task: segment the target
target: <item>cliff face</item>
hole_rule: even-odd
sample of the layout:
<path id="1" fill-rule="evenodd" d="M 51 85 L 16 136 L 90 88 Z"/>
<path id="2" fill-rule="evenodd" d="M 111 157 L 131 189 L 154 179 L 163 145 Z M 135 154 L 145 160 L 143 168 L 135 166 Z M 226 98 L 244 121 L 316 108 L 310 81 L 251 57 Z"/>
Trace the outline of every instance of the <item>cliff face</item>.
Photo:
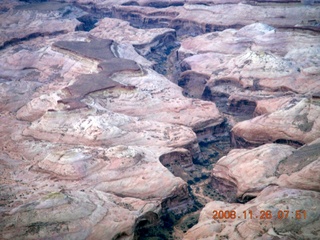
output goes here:
<path id="1" fill-rule="evenodd" d="M 252 239 L 276 236 L 285 237 L 316 238 L 320 230 L 315 222 L 319 221 L 319 146 L 320 40 L 319 34 L 320 8 L 317 3 L 249 1 L 111 1 L 13 1 L 3 0 L 0 7 L 0 197 L 0 239 L 142 239 L 152 236 L 142 232 L 155 226 L 172 229 L 168 232 L 176 238 L 196 239 L 227 236 L 236 239 Z M 303 209 L 308 215 L 303 219 L 282 221 L 273 217 L 272 221 L 244 218 L 212 220 L 212 210 L 258 213 L 271 210 L 274 216 L 285 208 L 294 213 Z M 196 226 L 181 227 L 188 214 L 207 203 Z M 156 236 L 168 238 L 162 231 Z M 210 202 L 219 198 L 227 202 Z M 243 146 L 249 149 L 229 149 Z M 173 221 L 184 215 L 180 222 Z"/>

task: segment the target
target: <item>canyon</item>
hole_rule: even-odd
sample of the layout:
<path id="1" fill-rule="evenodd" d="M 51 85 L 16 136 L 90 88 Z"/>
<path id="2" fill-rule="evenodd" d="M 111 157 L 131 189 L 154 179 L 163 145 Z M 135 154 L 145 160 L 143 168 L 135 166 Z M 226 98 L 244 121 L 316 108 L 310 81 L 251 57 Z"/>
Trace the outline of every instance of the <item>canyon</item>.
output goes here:
<path id="1" fill-rule="evenodd" d="M 0 239 L 189 239 L 319 239 L 320 231 L 320 1 L 272 0 L 267 1 L 241 0 L 135 0 L 53 0 L 0 0 Z"/>

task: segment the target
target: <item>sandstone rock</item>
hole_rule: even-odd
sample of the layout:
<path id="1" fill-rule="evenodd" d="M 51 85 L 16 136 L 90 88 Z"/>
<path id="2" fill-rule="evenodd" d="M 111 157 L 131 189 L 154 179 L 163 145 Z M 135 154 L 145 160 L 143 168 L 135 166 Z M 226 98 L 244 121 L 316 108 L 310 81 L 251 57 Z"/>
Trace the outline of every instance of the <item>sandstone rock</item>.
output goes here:
<path id="1" fill-rule="evenodd" d="M 14 8 L 19 5 L 21 5 L 21 1 L 15 0 L 3 0 L 0 8 L 0 12 L 3 13 L 9 10 Z"/>
<path id="2" fill-rule="evenodd" d="M 171 50 L 179 44 L 176 41 L 176 32 L 172 29 L 167 28 L 163 28 L 141 29 L 130 26 L 128 22 L 117 19 L 105 18 L 97 23 L 95 28 L 90 31 L 91 34 L 100 38 L 108 38 L 113 39 L 121 43 L 126 44 L 130 43 L 134 46 L 136 51 L 141 55 L 146 57 L 150 62 L 154 66 L 152 67 L 160 73 L 166 74 L 167 72 L 165 69 L 167 57 Z M 120 35 L 118 29 L 121 28 L 122 32 Z"/>
<path id="3" fill-rule="evenodd" d="M 254 23 L 239 29 L 228 29 L 221 32 L 213 32 L 183 39 L 178 52 L 178 59 L 181 60 L 179 77 L 176 81 L 184 90 L 186 96 L 199 98 L 215 102 L 220 111 L 224 112 L 232 126 L 238 122 L 250 119 L 263 113 L 271 113 L 287 102 L 294 102 L 303 97 L 317 97 L 320 90 L 318 79 L 317 63 L 319 59 L 316 55 L 319 49 L 319 36 L 309 32 L 297 32 L 290 29 L 280 30 L 262 23 Z"/>
<path id="4" fill-rule="evenodd" d="M 199 219 L 199 223 L 193 227 L 185 234 L 184 239 L 211 239 L 224 237 L 230 239 L 271 239 L 275 238 L 288 239 L 302 238 L 305 239 L 317 239 L 320 230 L 318 225 L 319 217 L 319 212 L 320 200 L 319 192 L 300 190 L 272 186 L 265 189 L 253 200 L 244 204 L 230 204 L 218 201 L 208 203 L 202 211 Z M 236 215 L 235 219 L 228 218 L 212 219 L 214 210 L 218 211 L 235 211 Z M 271 218 L 266 218 L 268 213 Z M 287 210 L 287 218 L 284 218 Z"/>
<path id="5" fill-rule="evenodd" d="M 46 82 L 52 82 L 52 81 L 60 78 L 60 84 L 50 87 L 60 88 L 65 82 L 63 78 L 71 79 L 79 75 L 87 73 L 97 72 L 97 68 L 98 62 L 93 60 L 77 57 L 65 59 L 63 54 L 50 46 L 55 42 L 63 39 L 59 38 L 55 40 L 39 38 L 17 46 L 8 47 L 5 52 L 2 53 L 3 58 L 1 58 L 1 78 L 7 79 Z M 87 38 L 87 34 L 81 34 L 81 33 L 76 36 L 70 35 L 64 35 L 64 40 L 74 40 L 83 41 Z"/>
<path id="6" fill-rule="evenodd" d="M 31 7 L 28 5 L 22 5 L 18 6 L 14 9 L 11 9 L 1 15 L 1 24 L 0 26 L 4 33 L 0 35 L 0 47 L 3 47 L 21 40 L 26 40 L 29 38 L 46 35 L 53 35 L 59 33 L 64 33 L 71 32 L 81 23 L 74 18 L 75 17 L 69 18 L 63 15 L 68 15 L 68 11 L 75 13 L 76 10 L 70 11 L 71 6 L 65 4 L 52 2 L 54 3 L 36 4 Z M 82 13 L 78 8 L 78 16 Z"/>
<path id="7" fill-rule="evenodd" d="M 297 188 L 301 189 L 305 189 L 319 191 L 319 185 L 320 181 L 319 176 L 319 170 L 320 162 L 319 158 L 316 160 L 309 164 L 299 171 L 296 172 L 289 176 L 283 175 L 280 176 L 278 182 L 279 186 L 284 186 Z"/>
<path id="8" fill-rule="evenodd" d="M 296 150 L 292 147 L 286 145 L 274 144 L 266 144 L 250 150 L 242 149 L 234 149 L 226 156 L 220 159 L 212 170 L 211 177 L 211 184 L 212 188 L 217 190 L 223 195 L 227 196 L 230 201 L 235 201 L 236 199 L 255 196 L 264 188 L 271 184 L 276 184 L 280 186 L 301 189 L 318 191 L 319 181 L 319 152 L 318 148 L 319 142 L 319 138 L 311 143 L 304 146 Z"/>
<path id="9" fill-rule="evenodd" d="M 247 197 L 251 197 L 255 196 L 268 185 L 275 182 L 276 178 L 276 171 L 280 162 L 293 153 L 294 149 L 293 147 L 276 144 L 266 144 L 250 150 L 242 149 L 234 149 L 229 154 L 218 161 L 211 172 L 211 184 L 212 188 L 218 190 L 222 195 L 227 196 L 230 201 Z"/>
<path id="10" fill-rule="evenodd" d="M 302 5 L 292 5 L 285 8 L 280 5 L 252 5 L 240 3 L 238 4 L 215 4 L 209 3 L 208 5 L 200 4 L 194 4 L 192 3 L 181 6 L 164 8 L 165 9 L 157 9 L 150 7 L 144 7 L 143 10 L 138 6 L 115 6 L 111 11 L 114 17 L 130 21 L 133 24 L 146 24 L 151 23 L 157 26 L 174 28 L 178 30 L 178 34 L 184 34 L 188 33 L 193 36 L 210 31 L 218 31 L 230 28 L 239 28 L 257 22 L 262 22 L 277 27 L 295 27 L 311 29 L 318 31 L 317 25 L 312 22 L 307 21 L 318 19 L 317 10 L 318 12 L 318 5 L 307 9 L 308 13 L 304 15 L 306 8 Z M 108 6 L 106 3 L 102 4 L 97 4 L 110 9 L 112 4 Z M 132 18 L 130 13 L 134 13 Z M 162 16 L 157 18 L 154 16 Z M 230 14 L 225 14 L 227 12 Z"/>
<path id="11" fill-rule="evenodd" d="M 258 115 L 269 114 L 278 110 L 286 106 L 290 103 L 292 104 L 297 101 L 299 101 L 300 100 L 291 97 L 285 96 L 283 97 L 282 97 L 267 99 L 258 100 L 257 103 L 257 105 L 255 109 L 255 114 Z"/>
<path id="12" fill-rule="evenodd" d="M 284 186 L 301 189 L 305 189 L 319 191 L 320 182 L 319 177 L 319 157 L 320 153 L 319 148 L 319 138 L 309 144 L 305 145 L 298 149 L 291 155 L 285 159 L 278 165 L 277 174 L 279 178 L 276 183 L 280 186 Z"/>
<path id="13" fill-rule="evenodd" d="M 15 167 L 16 175 L 10 174 L 5 181 L 13 181 L 1 196 L 5 193 L 11 194 L 5 203 L 2 214 L 3 224 L 1 228 L 2 239 L 22 238 L 26 236 L 32 239 L 50 236 L 69 239 L 74 237 L 78 239 L 90 238 L 94 239 L 109 236 L 123 235 L 132 237 L 136 226 L 142 221 L 154 224 L 158 221 L 161 210 L 168 208 L 182 213 L 191 203 L 185 183 L 179 178 L 175 178 L 159 161 L 159 157 L 170 150 L 168 148 L 116 146 L 108 149 L 99 147 L 92 148 L 81 145 L 73 149 L 63 144 L 55 144 L 43 141 L 41 145 L 36 141 L 21 142 L 17 142 L 12 146 L 21 148 L 25 161 L 10 159 L 1 155 L 1 159 L 9 159 L 1 164 L 10 168 Z M 22 219 L 18 226 L 14 219 L 18 217 Z M 161 188 L 158 188 L 159 182 L 159 176 L 161 176 Z M 11 149 L 8 145 L 5 151 L 10 153 Z M 30 216 L 36 216 L 33 221 L 29 221 Z M 19 226 L 19 232 L 12 231 Z M 103 228 L 106 224 L 111 227 Z M 9 215 L 4 212 L 11 211 Z M 29 180 L 33 184 L 28 184 Z M 168 188 L 171 193 L 167 193 Z M 56 194 L 59 199 L 55 199 Z"/>
<path id="14" fill-rule="evenodd" d="M 63 239 L 95 239 L 107 236 L 111 239 L 121 235 L 128 239 L 132 239 L 134 230 L 133 226 L 139 222 L 138 217 L 146 213 L 147 219 L 149 211 L 158 212 L 159 206 L 157 202 L 151 203 L 147 203 L 138 199 L 130 198 L 121 198 L 95 190 L 83 192 L 79 191 L 75 191 L 71 193 L 55 192 L 48 193 L 38 200 L 22 205 L 13 209 L 4 219 L 6 223 L 2 237 L 5 239 L 24 239 L 26 234 L 31 239 L 47 238 L 48 236 L 57 237 Z M 105 226 L 109 226 L 103 228 L 99 226 L 100 223 Z M 16 222 L 16 218 L 21 219 Z"/>
<path id="15" fill-rule="evenodd" d="M 148 70 L 147 75 L 143 76 L 134 76 L 125 78 L 116 77 L 115 79 L 125 84 L 131 84 L 138 87 L 138 89 L 129 91 L 128 90 L 114 89 L 110 91 L 105 91 L 103 94 L 99 93 L 90 95 L 91 99 L 95 106 L 101 109 L 109 109 L 120 113 L 127 114 L 148 120 L 160 120 L 164 122 L 180 124 L 192 127 L 195 130 L 203 129 L 203 127 L 211 125 L 214 126 L 220 124 L 223 120 L 216 107 L 211 103 L 197 100 L 188 99 L 182 96 L 181 89 L 172 83 L 168 82 L 165 78 L 161 77 L 155 72 Z M 197 115 L 194 111 L 200 106 L 200 111 L 197 110 Z"/>
<path id="16" fill-rule="evenodd" d="M 57 102 L 72 97 L 68 94 L 70 89 L 81 88 L 81 81 L 92 81 L 89 74 L 98 73 L 98 68 L 102 69 L 102 73 L 95 75 L 95 78 L 103 78 L 102 74 L 106 74 L 108 70 L 103 64 L 99 65 L 97 60 L 86 58 L 79 55 L 72 54 L 72 52 L 68 52 L 69 58 L 64 58 L 66 51 L 56 47 L 43 47 L 47 44 L 53 44 L 53 40 L 48 40 L 48 42 L 37 43 L 28 45 L 29 49 L 16 52 L 16 49 L 11 49 L 4 55 L 2 68 L 4 76 L 9 76 L 14 72 L 17 78 L 29 80 L 25 70 L 21 69 L 21 65 L 28 64 L 25 68 L 32 69 L 36 73 L 33 77 L 37 76 L 38 81 L 48 81 L 53 83 L 44 86 L 35 94 L 33 99 L 18 111 L 17 116 L 19 119 L 32 121 L 37 119 L 43 115 L 49 109 L 54 109 L 61 110 L 64 108 Z M 77 40 L 86 40 L 90 41 L 88 34 L 78 34 L 76 35 L 67 35 L 64 39 Z M 123 45 L 119 48 L 122 55 L 125 48 L 127 53 L 132 59 L 137 54 L 133 48 L 129 48 Z M 86 88 L 84 93 L 78 93 L 77 97 L 92 91 L 96 88 L 105 88 L 97 85 L 102 84 L 101 81 L 97 81 L 96 86 L 90 89 Z M 74 79 L 79 78 L 78 83 L 69 87 L 70 79 Z M 138 62 L 151 66 L 147 61 L 142 61 L 138 57 Z M 52 82 L 53 80 L 59 78 L 59 84 Z M 42 54 L 41 61 L 38 56 Z M 41 47 L 36 47 L 38 43 Z M 64 100 L 65 104 L 69 101 Z M 111 61 L 108 67 L 111 67 Z M 25 61 L 26 58 L 30 61 Z M 124 69 L 129 69 L 128 66 Z M 112 71 L 107 74 L 112 74 Z M 20 106 L 17 103 L 17 108 Z M 85 76 L 80 77 L 81 74 Z M 113 62 L 113 67 L 115 66 Z"/>
<path id="17" fill-rule="evenodd" d="M 173 29 L 163 28 L 142 29 L 138 29 L 130 26 L 128 22 L 117 19 L 105 18 L 100 21 L 94 29 L 89 32 L 94 36 L 101 38 L 113 39 L 114 40 L 121 43 L 130 43 L 138 49 L 139 53 L 143 55 L 147 55 L 151 50 L 151 48 L 156 48 L 160 44 L 159 41 L 166 43 L 170 43 L 170 41 L 175 41 L 175 32 Z M 118 28 L 122 29 L 121 33 L 119 32 Z"/>
<path id="18" fill-rule="evenodd" d="M 192 156 L 189 150 L 183 149 L 176 149 L 175 151 L 171 151 L 162 155 L 161 155 L 159 159 L 163 166 L 164 166 L 170 170 L 175 176 L 179 176 L 180 177 L 186 182 L 191 179 L 190 178 L 188 173 L 192 170 L 194 170 L 194 166 Z"/>
<path id="19" fill-rule="evenodd" d="M 7 81 L 0 83 L 0 92 L 1 96 L 0 103 L 0 111 L 6 112 L 6 111 L 10 112 L 11 111 L 16 111 L 21 107 L 26 104 L 26 103 L 30 98 L 36 88 L 41 86 L 41 84 L 36 82 L 16 81 Z"/>
<path id="20" fill-rule="evenodd" d="M 71 149 L 64 152 L 53 152 L 48 154 L 44 160 L 38 163 L 39 169 L 56 174 L 61 178 L 65 177 L 72 179 L 79 179 L 83 178 L 88 175 L 90 171 L 91 171 L 99 165 L 101 166 L 101 161 L 92 158 L 90 154 L 85 152 L 80 149 Z"/>
<path id="21" fill-rule="evenodd" d="M 306 99 L 290 104 L 290 102 L 283 108 L 272 113 L 259 116 L 250 120 L 244 121 L 237 124 L 233 127 L 232 132 L 235 138 L 240 138 L 245 141 L 255 144 L 259 144 L 278 141 L 291 141 L 303 144 L 312 142 L 319 137 L 319 129 L 318 116 L 320 111 L 319 106 Z"/>
<path id="22" fill-rule="evenodd" d="M 26 134 L 30 134 L 37 138 L 57 141 L 57 139 L 71 143 L 80 137 L 75 134 L 75 129 L 79 128 L 79 130 L 87 128 L 88 127 L 81 127 L 81 124 L 86 124 L 85 122 L 89 121 L 90 123 L 94 118 L 93 122 L 96 126 L 94 131 L 98 131 L 90 138 L 91 133 L 87 132 L 86 134 L 82 136 L 80 141 L 87 141 L 84 139 L 90 139 L 90 141 L 95 139 L 101 142 L 102 140 L 106 144 L 108 144 L 107 138 L 112 137 L 112 140 L 115 136 L 126 135 L 126 139 L 130 139 L 128 131 L 122 130 L 116 126 L 113 126 L 115 122 L 119 122 L 116 125 L 132 122 L 135 126 L 133 129 L 142 129 L 144 124 L 146 126 L 151 125 L 147 122 L 141 125 L 142 121 L 137 118 L 132 118 L 126 115 L 119 114 L 115 114 L 108 111 L 113 109 L 117 112 L 121 112 L 121 106 L 125 107 L 125 106 L 129 104 L 122 104 L 112 100 L 111 104 L 113 107 L 104 108 L 104 111 L 108 112 L 107 114 L 100 117 L 96 118 L 94 111 L 90 110 L 89 111 L 83 110 L 72 112 L 68 111 L 62 114 L 59 112 L 49 112 L 44 115 L 40 121 L 35 122 L 29 130 L 24 133 Z M 73 84 L 61 90 L 67 92 L 64 96 L 69 96 L 77 101 L 81 100 L 84 96 L 90 94 L 88 93 L 104 90 L 110 88 L 117 88 L 117 86 L 128 86 L 129 83 L 123 82 L 123 75 L 119 75 L 116 81 L 110 79 L 108 83 L 105 79 L 105 76 L 110 76 L 116 72 L 121 70 L 122 66 L 126 66 L 123 69 L 129 70 L 131 68 L 127 65 L 123 65 L 118 69 L 115 67 L 114 62 L 103 60 L 105 61 L 102 66 L 102 71 L 104 68 L 108 70 L 102 72 L 101 79 L 97 78 L 97 75 L 85 75 L 79 76 Z M 173 120 L 163 120 L 167 122 L 178 123 L 184 122 L 185 125 L 190 126 L 196 129 L 200 127 L 200 129 L 209 124 L 219 124 L 222 120 L 218 113 L 217 109 L 215 109 L 213 104 L 203 103 L 200 101 L 193 100 L 193 101 L 186 100 L 185 102 L 180 101 L 184 98 L 181 96 L 181 100 L 179 99 L 171 104 L 174 111 L 180 114 L 181 111 L 185 111 L 186 113 L 194 111 L 193 107 L 189 110 L 185 109 L 190 105 L 199 106 L 203 106 L 203 113 L 199 113 L 206 118 L 204 119 L 197 116 L 191 119 L 182 119 L 172 116 Z M 173 93 L 176 96 L 181 94 L 179 89 L 178 88 L 173 92 L 169 91 L 163 95 L 169 96 L 166 101 L 166 97 L 161 95 L 154 100 L 160 97 L 156 102 L 160 100 L 162 104 L 165 101 L 172 102 L 169 100 Z M 79 119 L 82 111 L 84 118 L 83 123 L 79 122 L 80 125 L 77 127 L 72 126 L 75 119 Z M 148 78 L 146 79 L 140 77 L 135 79 L 140 81 L 140 83 L 136 83 L 133 81 L 131 81 L 131 85 L 133 86 L 137 85 L 141 89 L 146 88 L 138 85 L 143 81 L 148 81 Z M 67 99 L 60 99 L 58 102 L 69 105 L 72 104 L 72 101 Z M 136 137 L 131 141 L 136 141 L 142 137 L 149 141 L 147 135 L 141 131 L 141 136 L 137 138 Z M 194 141 L 194 137 L 189 138 L 188 134 L 183 137 L 185 143 Z M 101 133 L 102 129 L 110 128 L 110 133 L 106 135 L 107 134 L 102 132 Z M 94 53 L 89 53 L 87 48 L 86 53 L 81 55 L 85 57 L 90 57 L 90 54 L 96 54 Z M 103 110 L 103 106 L 106 105 L 102 103 L 95 107 L 99 109 L 99 111 Z M 121 61 L 113 57 L 107 57 L 107 55 L 103 55 L 103 59 L 105 57 L 112 59 L 112 61 Z M 85 86 L 87 81 L 91 81 L 91 86 L 89 89 Z M 151 89 L 155 90 L 154 87 L 158 88 L 155 92 L 157 92 L 161 89 L 155 85 L 151 86 Z M 159 138 L 168 139 L 165 141 L 170 141 L 170 136 L 164 136 Z M 128 93 L 132 92 L 133 93 L 137 92 L 136 90 L 132 89 L 127 89 Z M 138 93 L 138 101 L 142 101 L 141 100 L 139 92 L 143 93 L 143 91 L 139 90 Z M 140 115 L 134 113 L 130 110 L 129 114 L 134 116 L 138 115 L 140 118 Z M 160 115 L 156 116 L 151 112 L 153 118 L 155 117 L 159 120 Z M 175 138 L 177 139 L 180 134 L 176 130 Z M 135 65 L 133 70 L 140 70 L 140 68 Z M 60 123 L 64 123 L 64 128 L 59 127 Z M 148 116 L 145 111 L 141 112 L 144 116 Z M 131 99 L 130 109 L 132 109 L 131 105 L 133 98 L 129 95 Z M 95 144 L 92 142 L 86 142 L 90 145 Z M 101 136 L 99 137 L 97 136 L 101 134 L 105 135 L 105 137 Z M 50 129 L 55 129 L 53 134 Z M 108 123 L 108 117 L 112 122 Z M 77 44 L 74 42 L 70 42 L 70 44 Z M 70 133 L 65 132 L 66 128 Z M 98 85 L 100 81 L 103 85 Z M 45 130 L 48 134 L 43 134 Z M 131 61 L 123 61 L 126 63 Z M 71 108 L 72 110 L 74 105 L 72 105 Z M 141 108 L 136 110 L 141 111 Z M 101 96 L 102 99 L 106 97 Z M 211 113 L 207 114 L 209 110 Z M 110 96 L 106 99 L 109 100 Z M 113 118 L 116 117 L 117 121 Z M 150 93 L 146 95 L 150 96 Z M 146 107 L 145 103 L 143 107 Z M 214 118 L 210 117 L 214 115 Z M 61 131 L 57 130 L 61 128 Z M 111 71 L 107 69 L 112 69 Z M 95 81 L 97 83 L 95 86 Z M 134 97 L 136 95 L 131 95 Z M 159 109 L 157 111 L 159 114 Z M 120 92 L 122 91 L 120 88 Z M 181 107 L 178 105 L 182 105 Z M 66 117 L 64 120 L 64 116 Z M 191 140 L 187 140 L 188 138 Z M 67 46 L 63 47 L 66 48 Z M 127 112 L 124 113 L 128 114 Z M 167 113 L 167 107 L 166 110 Z"/>
<path id="23" fill-rule="evenodd" d="M 319 59 L 314 55 L 319 49 L 319 41 L 318 36 L 306 33 L 300 33 L 292 32 L 288 30 L 279 32 L 274 28 L 264 24 L 256 23 L 244 27 L 237 31 L 229 29 L 218 33 L 209 33 L 192 38 L 188 38 L 183 41 L 178 54 L 187 68 L 200 74 L 210 74 L 210 79 L 207 85 L 211 91 L 224 82 L 238 86 L 243 89 L 281 91 L 291 91 L 306 94 L 311 94 L 319 92 L 319 85 L 315 77 L 318 73 L 314 60 L 318 63 Z M 301 59 L 301 55 L 306 57 Z M 194 55 L 190 57 L 186 56 Z"/>

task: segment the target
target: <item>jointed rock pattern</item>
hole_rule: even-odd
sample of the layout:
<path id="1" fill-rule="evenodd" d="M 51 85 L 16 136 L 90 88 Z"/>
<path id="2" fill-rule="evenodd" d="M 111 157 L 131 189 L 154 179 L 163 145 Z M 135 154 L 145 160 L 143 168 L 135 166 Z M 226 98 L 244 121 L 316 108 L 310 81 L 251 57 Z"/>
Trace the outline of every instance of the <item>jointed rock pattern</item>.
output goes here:
<path id="1" fill-rule="evenodd" d="M 183 233 L 177 226 L 171 236 L 175 239 L 317 239 L 320 235 L 320 194 L 320 121 L 320 37 L 319 33 L 320 7 L 317 1 L 201 1 L 188 0 L 160 1 L 141 0 L 133 1 L 74 0 L 60 1 L 32 1 L 2 0 L 0 9 L 0 239 L 144 239 L 140 230 L 159 225 L 165 225 L 164 216 L 181 216 L 194 210 L 198 203 L 207 204 L 201 211 L 198 224 Z M 279 210 L 306 211 L 308 217 L 301 219 L 212 219 L 213 209 L 238 212 L 251 211 L 254 217 L 269 209 L 275 217 Z M 204 188 L 225 197 L 223 202 L 204 194 Z"/>

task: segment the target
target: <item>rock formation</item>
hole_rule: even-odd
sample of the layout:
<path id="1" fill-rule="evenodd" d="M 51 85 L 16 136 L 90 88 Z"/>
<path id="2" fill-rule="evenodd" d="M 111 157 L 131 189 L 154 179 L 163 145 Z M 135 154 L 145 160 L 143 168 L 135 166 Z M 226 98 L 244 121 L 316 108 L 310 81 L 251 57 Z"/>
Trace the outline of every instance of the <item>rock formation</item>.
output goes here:
<path id="1" fill-rule="evenodd" d="M 320 38 L 319 34 L 320 8 L 318 1 L 248 1 L 232 0 L 224 1 L 192 0 L 154 1 L 146 0 L 126 1 L 78 0 L 54 1 L 32 0 L 2 0 L 0 9 L 0 239 L 146 239 L 150 237 L 192 239 L 227 237 L 231 239 L 286 238 L 316 239 L 320 232 L 319 225 L 319 149 Z M 235 219 L 212 219 L 213 210 L 237 212 Z M 194 216 L 206 202 L 195 227 Z M 288 210 L 289 218 L 278 219 Z"/>
<path id="2" fill-rule="evenodd" d="M 282 109 L 269 114 L 262 115 L 252 119 L 238 123 L 232 130 L 234 135 L 246 141 L 254 143 L 260 143 L 273 142 L 281 140 L 288 141 L 293 141 L 302 144 L 309 143 L 319 138 L 319 122 L 316 120 L 319 119 L 320 110 L 319 106 L 312 104 L 308 99 L 302 99 L 301 101 L 294 103 L 290 103 Z"/>
<path id="3" fill-rule="evenodd" d="M 317 239 L 319 232 L 318 222 L 320 217 L 319 213 L 320 199 L 319 192 L 271 186 L 265 189 L 253 200 L 245 204 L 230 203 L 226 203 L 218 201 L 208 203 L 201 213 L 198 224 L 189 230 L 183 239 L 213 239 L 218 238 L 241 239 Z M 223 211 L 232 211 L 236 214 L 234 219 L 227 219 L 223 218 L 219 219 L 212 219 L 214 210 Z"/>
<path id="4" fill-rule="evenodd" d="M 62 7 L 72 12 L 81 10 L 66 4 L 55 9 L 48 3 L 16 7 L 2 14 L 1 18 L 14 23 L 19 16 L 29 16 L 19 30 L 10 27 L 4 36 L 1 63 L 1 104 L 1 163 L 4 168 L 2 182 L 2 210 L 1 239 L 21 239 L 27 237 L 33 239 L 48 237 L 70 239 L 133 237 L 136 227 L 148 223 L 157 223 L 162 211 L 170 210 L 178 213 L 186 212 L 193 202 L 189 196 L 186 183 L 180 178 L 174 176 L 159 161 L 163 154 L 180 151 L 195 157 L 199 152 L 194 130 L 220 124 L 223 120 L 214 104 L 183 97 L 180 88 L 151 69 L 152 64 L 136 53 L 132 46 L 138 43 L 145 46 L 154 47 L 169 34 L 174 35 L 174 30 L 161 29 L 157 31 L 150 31 L 150 37 L 143 32 L 139 39 L 139 29 L 130 30 L 134 33 L 122 39 L 111 34 L 99 34 L 98 30 L 91 33 L 73 31 L 80 22 L 73 18 L 63 16 Z M 64 32 L 56 35 L 56 21 Z M 34 26 L 24 31 L 30 20 Z M 32 11 L 41 12 L 30 19 Z M 55 29 L 44 28 L 47 24 Z M 104 19 L 99 26 L 108 21 Z"/>
<path id="5" fill-rule="evenodd" d="M 255 196 L 264 188 L 274 182 L 275 178 L 274 176 L 280 162 L 290 155 L 294 150 L 294 148 L 289 146 L 283 146 L 279 144 L 266 144 L 250 150 L 242 149 L 235 149 L 230 151 L 228 155 L 220 159 L 214 167 L 212 171 L 212 187 L 228 197 L 231 201 L 235 201 L 238 198 L 242 198 Z"/>

